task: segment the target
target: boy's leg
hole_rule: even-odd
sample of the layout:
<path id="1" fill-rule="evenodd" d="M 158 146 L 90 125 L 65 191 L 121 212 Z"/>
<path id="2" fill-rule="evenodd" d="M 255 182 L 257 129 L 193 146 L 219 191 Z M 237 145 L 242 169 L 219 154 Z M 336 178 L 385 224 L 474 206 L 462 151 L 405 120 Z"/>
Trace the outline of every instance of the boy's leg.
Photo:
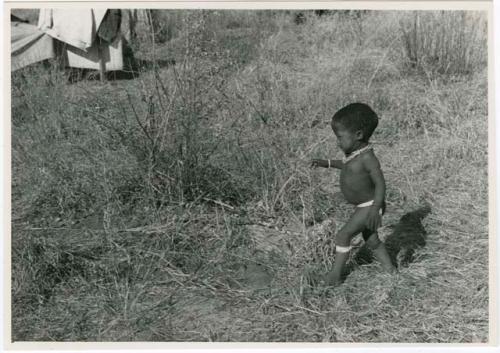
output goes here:
<path id="1" fill-rule="evenodd" d="M 340 284 L 341 282 L 342 277 L 341 277 L 343 269 L 347 260 L 349 255 L 349 251 L 344 252 L 340 252 L 337 250 L 335 254 L 335 260 L 333 268 L 327 275 L 326 278 L 326 282 L 325 280 L 327 286 L 334 286 Z"/>
<path id="2" fill-rule="evenodd" d="M 341 283 L 342 272 L 349 255 L 351 238 L 360 232 L 365 228 L 365 224 L 368 208 L 357 208 L 349 220 L 336 235 L 336 247 L 335 260 L 333 268 L 326 276 L 326 286 L 333 286 Z"/>
<path id="3" fill-rule="evenodd" d="M 388 272 L 395 272 L 396 269 L 391 260 L 384 243 L 380 241 L 377 232 L 372 233 L 368 230 L 363 230 L 363 236 L 365 239 L 368 246 L 373 252 L 375 257 L 381 264 L 384 269 Z"/>

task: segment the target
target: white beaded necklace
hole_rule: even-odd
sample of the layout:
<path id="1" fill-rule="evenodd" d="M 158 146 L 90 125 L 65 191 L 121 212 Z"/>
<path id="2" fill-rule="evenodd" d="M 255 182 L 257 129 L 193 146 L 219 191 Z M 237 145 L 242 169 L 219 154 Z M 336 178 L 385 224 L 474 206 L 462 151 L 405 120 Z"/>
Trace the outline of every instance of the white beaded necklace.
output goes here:
<path id="1" fill-rule="evenodd" d="M 350 155 L 343 157 L 342 161 L 344 165 L 350 161 L 355 158 L 362 153 L 371 149 L 373 149 L 373 145 L 369 144 L 368 145 L 351 153 Z"/>

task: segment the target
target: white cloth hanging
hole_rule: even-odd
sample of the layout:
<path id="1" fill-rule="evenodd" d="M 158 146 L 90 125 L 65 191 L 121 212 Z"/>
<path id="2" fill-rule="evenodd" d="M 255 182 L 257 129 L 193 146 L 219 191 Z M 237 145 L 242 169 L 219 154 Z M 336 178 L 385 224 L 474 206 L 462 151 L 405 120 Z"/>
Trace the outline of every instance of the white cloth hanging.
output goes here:
<path id="1" fill-rule="evenodd" d="M 121 35 L 119 33 L 112 43 L 100 43 L 96 40 L 97 36 L 96 33 L 106 14 L 107 9 L 40 9 L 38 28 L 55 39 L 68 45 L 60 46 L 60 53 L 66 65 L 70 67 L 100 70 L 100 59 L 104 60 L 105 71 L 123 70 L 123 47 Z"/>
<path id="2" fill-rule="evenodd" d="M 11 71 L 14 71 L 31 64 L 48 59 L 53 58 L 55 55 L 52 38 L 41 31 L 36 26 L 26 23 L 11 21 Z"/>
<path id="3" fill-rule="evenodd" d="M 38 28 L 54 38 L 68 44 L 85 51 L 93 45 L 96 38 L 96 33 L 106 13 L 107 9 L 40 9 Z"/>

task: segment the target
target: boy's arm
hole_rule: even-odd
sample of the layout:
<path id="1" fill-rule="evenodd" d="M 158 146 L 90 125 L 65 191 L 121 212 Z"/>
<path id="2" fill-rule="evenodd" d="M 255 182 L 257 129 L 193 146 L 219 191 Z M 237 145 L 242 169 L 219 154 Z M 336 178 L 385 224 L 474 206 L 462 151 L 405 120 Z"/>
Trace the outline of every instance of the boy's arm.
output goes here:
<path id="1" fill-rule="evenodd" d="M 343 164 L 342 160 L 335 160 L 331 159 L 327 160 L 317 159 L 313 159 L 311 164 L 313 167 L 317 167 L 332 168 L 342 169 L 343 165 Z"/>
<path id="2" fill-rule="evenodd" d="M 367 153 L 363 161 L 364 165 L 368 172 L 375 186 L 373 202 L 367 221 L 367 227 L 371 230 L 375 231 L 380 225 L 380 216 L 379 212 L 382 207 L 385 197 L 386 186 L 384 176 L 382 171 L 380 165 L 379 161 L 373 153 Z"/>

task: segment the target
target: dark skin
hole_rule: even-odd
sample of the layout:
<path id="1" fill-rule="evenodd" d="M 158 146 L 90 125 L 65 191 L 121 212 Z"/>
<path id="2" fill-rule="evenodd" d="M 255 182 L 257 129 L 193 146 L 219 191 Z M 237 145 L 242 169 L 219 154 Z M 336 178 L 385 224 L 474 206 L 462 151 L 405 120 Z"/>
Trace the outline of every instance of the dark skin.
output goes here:
<path id="1" fill-rule="evenodd" d="M 372 200 L 375 201 L 366 216 L 365 225 L 368 229 L 374 231 L 380 227 L 381 221 L 379 213 L 384 200 L 386 187 L 384 177 L 378 160 L 371 149 L 361 154 L 357 157 L 345 164 L 340 160 L 330 160 L 330 167 L 339 169 L 341 170 L 340 179 L 341 190 L 344 196 L 349 203 L 356 205 Z M 333 131 L 337 137 L 339 146 L 347 156 L 353 152 L 366 146 L 366 142 L 362 141 L 363 137 L 362 131 L 350 132 L 339 124 L 333 126 Z M 329 168 L 328 160 L 315 159 L 311 162 L 313 167 L 322 167 Z"/>
<path id="2" fill-rule="evenodd" d="M 385 196 L 385 180 L 378 160 L 371 149 L 344 163 L 340 160 L 325 160 L 315 159 L 311 162 L 313 167 L 333 167 L 341 170 L 340 181 L 341 190 L 347 201 L 352 204 L 357 205 L 373 200 L 373 205 L 368 207 L 357 207 L 349 220 L 336 235 L 336 244 L 343 247 L 348 247 L 353 236 L 361 232 L 369 234 L 367 243 L 373 250 L 375 255 L 386 270 L 391 272 L 395 270 L 391 262 L 384 245 L 380 242 L 376 231 L 381 226 L 381 217 L 380 212 Z M 337 138 L 339 146 L 347 156 L 356 151 L 368 145 L 364 139 L 362 130 L 350 131 L 340 124 L 333 124 L 332 128 Z M 340 283 L 342 270 L 348 257 L 348 253 L 337 253 L 334 268 L 328 274 L 326 279 L 327 285 L 336 285 Z"/>

